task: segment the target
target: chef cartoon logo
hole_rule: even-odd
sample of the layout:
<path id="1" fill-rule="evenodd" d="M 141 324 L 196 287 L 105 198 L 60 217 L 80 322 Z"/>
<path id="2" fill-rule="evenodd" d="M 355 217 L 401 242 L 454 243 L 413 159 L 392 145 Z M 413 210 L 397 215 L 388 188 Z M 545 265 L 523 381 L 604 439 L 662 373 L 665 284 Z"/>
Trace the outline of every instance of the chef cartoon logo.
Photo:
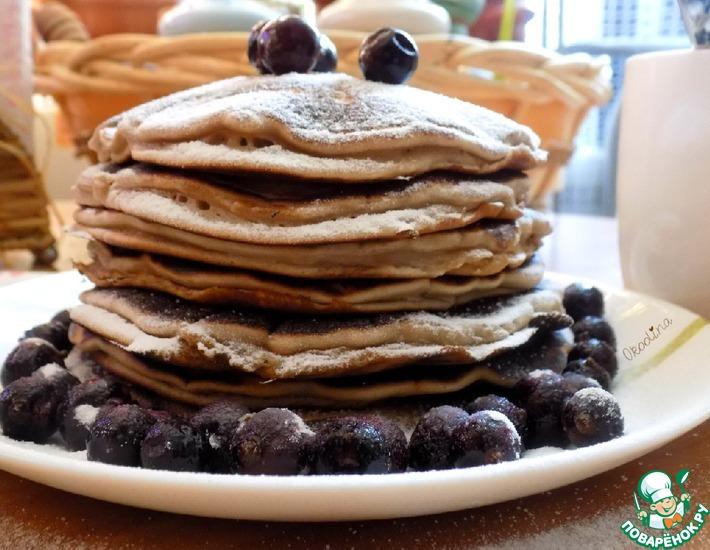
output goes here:
<path id="1" fill-rule="evenodd" d="M 638 519 L 646 526 L 656 529 L 668 530 L 682 523 L 686 510 L 686 506 L 690 500 L 690 495 L 685 491 L 683 483 L 688 479 L 689 470 L 681 470 L 675 478 L 681 491 L 680 499 L 673 494 L 671 478 L 665 473 L 661 471 L 651 471 L 642 476 L 638 483 L 637 490 L 634 496 Z M 637 494 L 641 496 L 649 505 L 649 512 L 640 507 Z"/>
<path id="2" fill-rule="evenodd" d="M 704 524 L 709 510 L 702 504 L 698 504 L 695 513 L 692 512 L 691 497 L 685 487 L 691 471 L 682 468 L 674 477 L 676 490 L 670 475 L 660 470 L 654 470 L 646 473 L 639 480 L 633 495 L 636 517 L 641 526 L 637 526 L 629 519 L 621 527 L 622 532 L 630 539 L 638 545 L 649 548 L 674 548 L 689 542 Z"/>

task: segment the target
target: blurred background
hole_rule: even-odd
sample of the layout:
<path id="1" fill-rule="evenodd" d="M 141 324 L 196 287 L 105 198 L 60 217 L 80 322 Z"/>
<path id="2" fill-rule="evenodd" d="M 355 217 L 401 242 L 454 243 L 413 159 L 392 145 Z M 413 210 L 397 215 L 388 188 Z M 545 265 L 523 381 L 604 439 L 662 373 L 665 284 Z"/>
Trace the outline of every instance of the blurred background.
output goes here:
<path id="1" fill-rule="evenodd" d="M 256 21 L 295 12 L 311 20 L 332 38 L 339 50 L 339 70 L 361 77 L 356 57 L 363 37 L 383 26 L 396 26 L 413 33 L 420 47 L 420 64 L 411 84 L 487 106 L 534 128 L 550 153 L 550 166 L 533 173 L 535 206 L 554 212 L 614 216 L 619 112 L 625 60 L 636 53 L 688 47 L 689 43 L 676 0 L 322 0 L 31 0 L 4 0 L 0 26 L 3 43 L 0 47 L 0 140 L 24 154 L 22 167 L 30 160 L 35 165 L 25 184 L 15 180 L 15 188 L 32 188 L 23 199 L 29 204 L 70 200 L 70 188 L 78 173 L 94 160 L 85 144 L 94 127 L 106 118 L 141 102 L 195 85 L 240 74 L 255 74 L 246 57 L 247 32 Z M 36 252 L 47 243 L 47 216 L 37 212 L 34 221 L 35 240 L 26 246 Z"/>
<path id="2" fill-rule="evenodd" d="M 540 0 L 525 2 L 541 17 L 534 17 L 526 26 L 526 40 L 563 53 L 586 52 L 596 55 L 605 54 L 609 56 L 612 70 L 612 97 L 606 105 L 593 109 L 580 129 L 576 143 L 576 150 L 568 165 L 564 189 L 554 197 L 554 209 L 560 212 L 615 215 L 616 154 L 618 131 L 618 121 L 625 62 L 628 57 L 639 53 L 689 47 L 689 41 L 676 0 Z"/>

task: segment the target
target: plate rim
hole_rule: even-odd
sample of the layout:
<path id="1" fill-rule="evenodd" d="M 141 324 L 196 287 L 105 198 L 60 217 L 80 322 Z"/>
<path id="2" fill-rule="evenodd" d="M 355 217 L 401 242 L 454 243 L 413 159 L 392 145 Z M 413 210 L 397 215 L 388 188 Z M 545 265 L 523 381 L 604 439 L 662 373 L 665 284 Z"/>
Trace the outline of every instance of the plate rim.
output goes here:
<path id="1" fill-rule="evenodd" d="M 326 518 L 308 512 L 307 508 L 290 514 L 282 512 L 276 516 L 242 513 L 235 514 L 228 508 L 221 514 L 202 514 L 179 507 L 148 505 L 124 494 L 113 497 L 94 490 L 94 482 L 105 481 L 108 477 L 112 483 L 140 484 L 146 489 L 169 487 L 183 491 L 206 490 L 212 495 L 258 491 L 262 497 L 272 498 L 294 490 L 305 497 L 347 489 L 348 494 L 362 495 L 376 490 L 403 489 L 413 492 L 435 485 L 439 488 L 461 484 L 468 485 L 483 481 L 490 483 L 512 476 L 522 476 L 539 468 L 548 469 L 561 465 L 568 466 L 570 453 L 574 453 L 574 461 L 582 463 L 603 451 L 604 459 L 593 462 L 594 466 L 566 476 L 555 484 L 545 483 L 545 490 L 552 490 L 610 470 L 662 446 L 710 419 L 710 402 L 685 409 L 683 414 L 604 443 L 592 446 L 529 457 L 522 460 L 473 468 L 377 475 L 259 476 L 162 471 L 89 462 L 60 449 L 48 452 L 39 445 L 25 442 L 15 442 L 0 435 L 0 469 L 65 491 L 115 503 L 178 513 L 215 517 L 281 521 L 331 521 L 380 519 L 421 515 L 458 510 L 462 506 L 420 506 L 416 513 L 381 513 L 341 515 Z M 592 283 L 604 292 L 640 299 L 657 307 L 674 309 L 697 319 L 703 318 L 680 306 L 640 293 L 615 287 L 586 278 L 547 271 L 545 280 L 560 284 L 576 281 Z M 7 287 L 17 291 L 17 285 L 36 283 L 41 279 L 76 276 L 76 271 L 35 277 L 0 287 L 0 296 Z M 537 493 L 534 488 L 527 492 L 519 492 L 515 498 Z M 82 478 L 88 487 L 77 487 L 77 478 Z M 44 479 L 45 474 L 54 476 L 54 482 Z"/>

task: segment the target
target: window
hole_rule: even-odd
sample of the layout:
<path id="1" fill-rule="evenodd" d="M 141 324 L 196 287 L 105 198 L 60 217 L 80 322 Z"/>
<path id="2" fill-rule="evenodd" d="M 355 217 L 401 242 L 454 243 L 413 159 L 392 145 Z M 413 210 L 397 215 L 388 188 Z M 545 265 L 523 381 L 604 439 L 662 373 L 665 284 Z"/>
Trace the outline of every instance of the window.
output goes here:
<path id="1" fill-rule="evenodd" d="M 536 17 L 527 25 L 526 41 L 566 53 L 585 51 L 595 55 L 606 54 L 610 56 L 613 73 L 614 98 L 607 105 L 592 111 L 578 134 L 576 151 L 566 170 L 565 189 L 555 197 L 556 210 L 568 212 L 604 214 L 613 215 L 615 208 L 616 138 L 620 93 L 623 83 L 625 62 L 629 56 L 650 51 L 688 47 L 689 42 L 676 0 L 534 0 L 525 3 L 536 12 Z"/>

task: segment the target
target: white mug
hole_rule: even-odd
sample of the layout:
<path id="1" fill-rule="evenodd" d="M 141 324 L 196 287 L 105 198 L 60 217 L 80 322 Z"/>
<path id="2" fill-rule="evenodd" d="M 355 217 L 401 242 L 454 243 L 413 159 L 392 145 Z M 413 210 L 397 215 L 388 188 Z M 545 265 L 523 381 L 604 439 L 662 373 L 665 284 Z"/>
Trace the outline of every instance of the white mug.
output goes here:
<path id="1" fill-rule="evenodd" d="M 620 233 L 621 262 L 626 287 L 680 304 L 710 319 L 710 48 L 645 54 L 630 58 L 627 63 L 622 105 L 617 178 L 617 198 Z"/>

